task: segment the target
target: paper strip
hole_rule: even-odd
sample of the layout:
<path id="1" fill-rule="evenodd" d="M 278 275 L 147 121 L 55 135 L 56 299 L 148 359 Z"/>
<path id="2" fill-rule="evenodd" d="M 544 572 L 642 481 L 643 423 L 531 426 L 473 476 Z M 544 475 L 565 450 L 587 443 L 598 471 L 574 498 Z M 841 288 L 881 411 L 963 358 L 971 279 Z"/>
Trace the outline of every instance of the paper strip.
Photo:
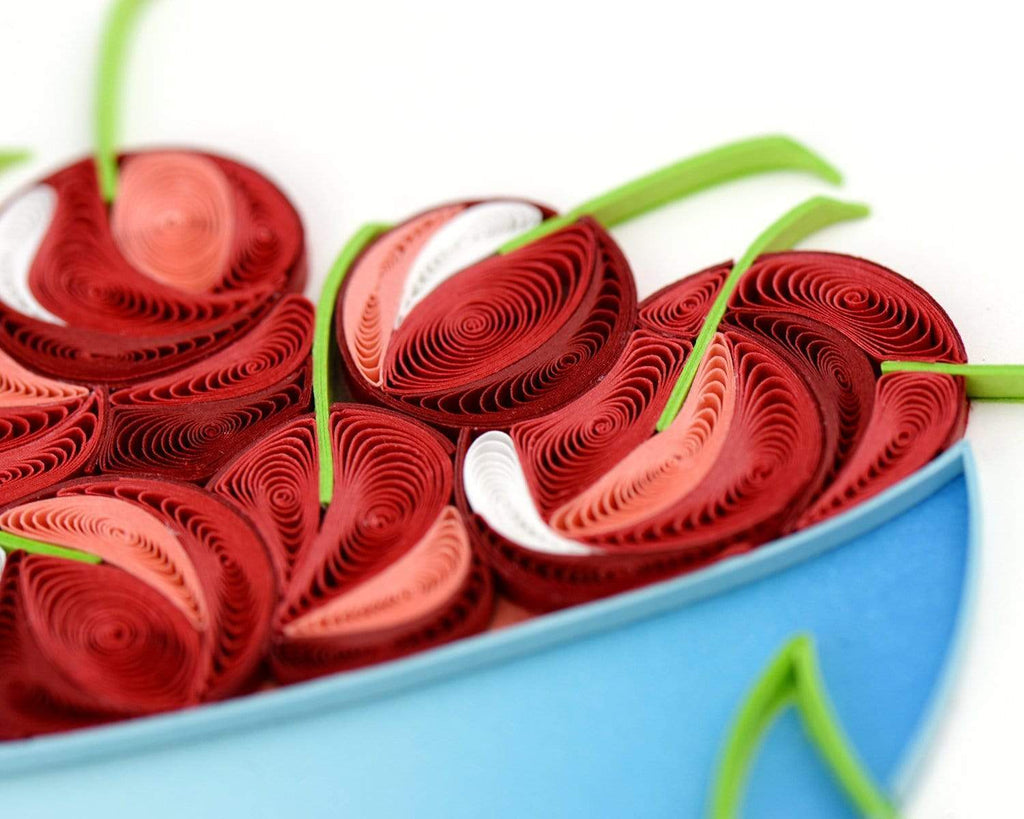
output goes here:
<path id="1" fill-rule="evenodd" d="M 707 349 L 725 313 L 729 300 L 739 281 L 758 257 L 762 254 L 791 248 L 803 239 L 824 228 L 841 221 L 866 217 L 870 212 L 865 205 L 846 203 L 825 197 L 814 197 L 789 211 L 760 234 L 733 268 L 718 294 L 695 342 L 693 350 L 657 424 L 658 431 L 664 430 L 679 412 Z"/>
<path id="2" fill-rule="evenodd" d="M 380 223 L 372 223 L 363 226 L 350 238 L 336 259 L 325 280 L 316 308 L 313 348 L 313 392 L 317 426 L 317 449 L 319 465 L 319 496 L 322 504 L 328 504 L 333 494 L 333 477 L 334 473 L 333 454 L 330 444 L 329 416 L 331 403 L 330 358 L 333 322 L 339 293 L 343 282 L 354 261 L 370 243 L 390 227 Z"/>
<path id="3" fill-rule="evenodd" d="M 1017 401 L 1024 400 L 1024 365 L 1000 364 L 958 364 L 939 362 L 900 361 L 889 360 L 881 362 L 882 373 L 901 372 L 936 373 L 964 378 L 968 397 L 977 400 L 994 400 Z"/>
<path id="4" fill-rule="evenodd" d="M 783 647 L 747 696 L 730 729 L 712 786 L 710 816 L 714 819 L 731 819 L 740 815 L 744 787 L 748 772 L 762 738 L 780 712 L 790 705 L 794 706 L 810 740 L 843 790 L 861 815 L 875 819 L 895 819 L 898 815 L 894 806 L 864 766 L 843 730 L 828 697 L 811 638 L 799 635 Z"/>
<path id="5" fill-rule="evenodd" d="M 774 135 L 748 139 L 725 145 L 683 160 L 625 184 L 580 205 L 563 215 L 548 220 L 533 230 L 507 242 L 498 252 L 505 254 L 569 225 L 584 216 L 590 216 L 608 229 L 668 203 L 726 182 L 761 173 L 790 170 L 805 172 L 837 186 L 842 180 L 840 173 L 825 160 L 799 143 L 785 136 Z"/>
<path id="6" fill-rule="evenodd" d="M 146 0 L 116 0 L 111 6 L 102 36 L 100 57 L 96 80 L 95 114 L 96 166 L 103 199 L 108 203 L 113 201 L 117 193 L 118 181 L 117 145 L 120 127 L 120 107 L 129 39 L 139 13 L 146 4 Z"/>
<path id="7" fill-rule="evenodd" d="M 53 189 L 45 185 L 40 185 L 29 190 L 8 204 L 0 214 L 0 299 L 24 315 L 55 324 L 63 324 L 62 320 L 39 303 L 30 286 L 29 273 L 38 250 L 50 226 L 57 204 L 57 196 Z"/>

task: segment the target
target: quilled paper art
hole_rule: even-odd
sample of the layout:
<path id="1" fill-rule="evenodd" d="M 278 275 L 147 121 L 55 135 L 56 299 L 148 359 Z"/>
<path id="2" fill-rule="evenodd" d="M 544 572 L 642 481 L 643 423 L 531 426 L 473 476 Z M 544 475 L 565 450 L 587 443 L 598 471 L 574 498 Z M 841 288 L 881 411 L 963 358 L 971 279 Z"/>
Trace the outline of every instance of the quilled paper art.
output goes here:
<path id="1" fill-rule="evenodd" d="M 139 0 L 120 0 L 107 26 L 100 66 L 95 156 L 46 176 L 0 210 L 0 739 L 0 803 L 14 815 L 30 815 L 42 792 L 56 812 L 100 817 L 137 798 L 156 816 L 181 814 L 181 782 L 201 783 L 201 812 L 220 815 L 338 812 L 354 816 L 595 815 L 690 815 L 895 816 L 954 661 L 970 586 L 977 493 L 965 428 L 969 399 L 1021 399 L 1024 368 L 970 364 L 951 320 L 921 288 L 884 266 L 841 254 L 791 249 L 818 228 L 866 215 L 867 208 L 817 196 L 772 223 L 739 260 L 699 271 L 638 302 L 632 269 L 608 230 L 663 203 L 745 175 L 790 169 L 837 184 L 838 172 L 801 144 L 777 135 L 733 143 L 657 171 L 562 214 L 524 198 L 459 199 L 393 225 L 367 224 L 349 240 L 329 273 L 316 311 L 301 295 L 305 274 L 302 227 L 286 197 L 261 175 L 235 161 L 195 150 L 117 151 L 120 70 Z M 0 170 L 22 155 L 0 152 Z"/>
<path id="2" fill-rule="evenodd" d="M 263 658 L 277 592 L 272 564 L 261 539 L 244 518 L 215 496 L 189 485 L 142 478 L 116 477 L 75 480 L 0 511 L 4 545 L 16 537 L 78 551 L 79 559 L 16 549 L 5 564 L 0 591 L 0 738 L 28 736 L 157 712 L 222 698 L 252 688 Z"/>
<path id="3" fill-rule="evenodd" d="M 16 196 L 0 210 L 0 342 L 11 357 L 40 374 L 86 384 L 119 387 L 162 376 L 203 361 L 253 328 L 285 292 L 301 292 L 305 277 L 302 228 L 295 211 L 278 189 L 256 172 L 232 160 L 192 151 L 154 151 L 127 154 L 119 158 L 120 188 L 112 204 L 103 199 L 93 159 L 82 160 L 48 176 Z"/>
<path id="4" fill-rule="evenodd" d="M 968 403 L 963 381 L 942 373 L 879 372 L 882 361 L 900 359 L 962 364 L 967 360 L 960 337 L 944 312 L 921 289 L 891 271 L 864 260 L 829 253 L 777 252 L 820 226 L 867 212 L 818 198 L 792 211 L 762 235 L 738 265 L 723 264 L 680 281 L 645 299 L 625 353 L 599 387 L 554 413 L 477 436 L 462 435 L 462 509 L 475 520 L 478 542 L 514 600 L 533 608 L 550 609 L 599 597 L 735 555 L 837 514 L 910 475 L 963 435 Z"/>
<path id="5" fill-rule="evenodd" d="M 340 287 L 335 325 L 347 381 L 354 396 L 395 409 L 443 428 L 501 427 L 549 412 L 601 381 L 621 352 L 635 319 L 636 290 L 628 263 L 606 229 L 667 202 L 741 176 L 779 170 L 799 170 L 836 183 L 839 174 L 819 157 L 785 137 L 767 137 L 735 143 L 680 162 L 621 187 L 557 217 L 551 209 L 522 199 L 465 200 L 433 208 L 388 229 L 381 227 L 357 235 L 354 260 L 346 253 L 333 287 Z M 333 305 L 329 287 L 320 307 Z"/>
<path id="6" fill-rule="evenodd" d="M 297 213 L 278 188 L 259 173 L 229 158 L 183 149 L 118 153 L 116 134 L 121 71 L 131 25 L 143 2 L 128 0 L 115 4 L 106 31 L 100 67 L 95 157 L 72 164 L 25 188 L 0 209 L 0 504 L 84 472 L 147 474 L 186 480 L 206 480 L 234 454 L 272 427 L 305 410 L 311 402 L 313 308 L 301 295 L 306 273 L 303 229 Z M 26 158 L 24 152 L 10 152 L 3 165 Z"/>
<path id="7" fill-rule="evenodd" d="M 289 682 L 394 658 L 483 630 L 492 619 L 491 575 L 473 552 L 463 517 L 451 502 L 453 444 L 429 427 L 389 411 L 365 406 L 338 404 L 331 413 L 331 442 L 336 470 L 332 501 L 322 518 L 317 490 L 318 474 L 313 416 L 302 416 L 276 430 L 233 462 L 210 483 L 210 490 L 231 500 L 256 524 L 270 548 L 283 591 L 276 618 L 270 658 L 277 679 Z"/>
<path id="8" fill-rule="evenodd" d="M 93 462 L 100 440 L 107 412 L 107 399 L 104 391 L 47 378 L 26 369 L 0 349 L 0 505 L 78 473 Z"/>

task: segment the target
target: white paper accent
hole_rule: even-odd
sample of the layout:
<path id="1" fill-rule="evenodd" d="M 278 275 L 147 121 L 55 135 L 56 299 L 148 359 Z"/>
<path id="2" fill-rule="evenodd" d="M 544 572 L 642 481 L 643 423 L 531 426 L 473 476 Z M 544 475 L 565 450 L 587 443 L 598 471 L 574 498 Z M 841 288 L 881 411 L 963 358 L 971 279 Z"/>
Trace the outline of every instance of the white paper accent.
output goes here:
<path id="1" fill-rule="evenodd" d="M 30 269 L 40 245 L 47 232 L 57 205 L 57 194 L 50 186 L 39 185 L 12 201 L 0 214 L 0 299 L 12 308 L 30 317 L 56 324 L 66 323 L 40 304 L 31 290 L 28 279 Z"/>
<path id="2" fill-rule="evenodd" d="M 566 538 L 555 531 L 542 519 L 533 501 L 514 442 L 508 434 L 498 431 L 489 431 L 477 438 L 471 445 L 465 457 L 463 474 L 464 486 L 471 509 L 482 517 L 493 530 L 514 543 L 537 552 L 562 555 L 588 555 L 601 553 L 600 548 Z"/>
<path id="3" fill-rule="evenodd" d="M 505 200 L 495 200 L 474 205 L 459 213 L 435 232 L 418 253 L 405 280 L 394 325 L 396 329 L 412 309 L 440 284 L 461 270 L 492 255 L 505 243 L 540 224 L 544 216 L 538 207 L 525 202 Z"/>

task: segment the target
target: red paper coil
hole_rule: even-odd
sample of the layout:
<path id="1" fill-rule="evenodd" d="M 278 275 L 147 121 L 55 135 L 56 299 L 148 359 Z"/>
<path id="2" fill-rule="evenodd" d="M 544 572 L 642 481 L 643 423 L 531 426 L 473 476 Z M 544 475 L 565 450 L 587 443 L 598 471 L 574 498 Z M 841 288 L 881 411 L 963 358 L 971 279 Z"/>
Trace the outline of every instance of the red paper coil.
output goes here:
<path id="1" fill-rule="evenodd" d="M 317 489 L 317 463 L 313 419 L 304 415 L 276 429 L 215 476 L 209 487 L 250 515 L 270 546 L 285 592 L 277 614 L 271 657 L 277 679 L 289 682 L 377 662 L 434 646 L 484 629 L 491 618 L 492 600 L 490 575 L 473 552 L 461 515 L 452 505 L 452 444 L 430 428 L 386 410 L 354 405 L 337 405 L 331 412 L 332 445 L 335 452 L 335 487 L 332 501 L 321 521 Z"/>
<path id="2" fill-rule="evenodd" d="M 281 192 L 257 172 L 225 158 L 195 152 L 157 151 L 124 155 L 121 160 L 122 189 L 110 212 L 102 200 L 92 159 L 83 160 L 44 178 L 32 192 L 55 198 L 52 213 L 32 259 L 25 286 L 42 317 L 30 315 L 0 300 L 0 344 L 10 355 L 35 372 L 80 383 L 122 386 L 169 373 L 208 357 L 254 327 L 282 292 L 301 292 L 306 272 L 302 226 L 296 213 Z"/>
<path id="3" fill-rule="evenodd" d="M 110 398 L 110 421 L 97 464 L 105 473 L 143 472 L 185 480 L 206 479 L 232 457 L 277 424 L 308 409 L 311 397 L 311 364 L 309 356 L 312 341 L 313 309 L 301 296 L 285 296 L 256 328 L 219 353 L 176 373 L 112 391 Z"/>
<path id="4" fill-rule="evenodd" d="M 505 255 L 494 255 L 463 268 L 428 291 L 403 318 L 398 315 L 399 294 L 417 254 L 433 234 L 478 202 L 442 206 L 410 219 L 377 239 L 357 260 L 345 280 L 336 315 L 337 337 L 351 391 L 358 398 L 386 406 L 445 429 L 465 427 L 503 428 L 523 419 L 547 413 L 597 383 L 619 356 L 635 316 L 635 287 L 628 263 L 607 232 L 588 217 Z"/>
<path id="5" fill-rule="evenodd" d="M 88 551 L 104 559 L 100 566 L 16 551 L 5 564 L 0 595 L 0 736 L 8 738 L 56 731 L 152 713 L 225 697 L 251 688 L 265 653 L 277 591 L 270 558 L 260 537 L 244 518 L 215 496 L 186 484 L 139 478 L 100 478 L 75 480 L 0 511 L 0 528 L 33 539 Z"/>
<path id="6" fill-rule="evenodd" d="M 22 367 L 0 350 L 0 506 L 73 476 L 92 465 L 108 413 L 106 392 L 41 377 Z"/>
<path id="7" fill-rule="evenodd" d="M 652 438 L 656 421 L 708 311 L 731 266 L 719 265 L 661 290 L 640 304 L 637 328 L 623 356 L 598 388 L 545 417 L 514 424 L 509 432 L 534 505 L 553 536 L 571 539 L 580 553 L 549 551 L 502 535 L 471 507 L 461 480 L 458 498 L 480 548 L 512 600 L 536 610 L 556 608 L 603 596 L 710 563 L 824 519 L 870 497 L 920 468 L 963 434 L 968 406 L 962 383 L 946 375 L 905 373 L 879 374 L 880 361 L 890 358 L 963 362 L 966 358 L 959 335 L 946 315 L 924 291 L 893 272 L 865 260 L 835 254 L 792 252 L 762 256 L 741 280 L 680 415 L 667 430 Z M 466 431 L 460 439 L 457 469 L 461 479 L 474 436 Z"/>

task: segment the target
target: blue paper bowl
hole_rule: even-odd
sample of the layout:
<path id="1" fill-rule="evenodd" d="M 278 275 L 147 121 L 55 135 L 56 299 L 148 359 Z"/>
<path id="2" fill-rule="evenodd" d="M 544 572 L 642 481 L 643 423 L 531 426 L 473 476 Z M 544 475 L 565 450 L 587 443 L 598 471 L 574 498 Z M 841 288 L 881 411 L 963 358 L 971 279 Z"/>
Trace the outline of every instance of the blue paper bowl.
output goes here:
<path id="1" fill-rule="evenodd" d="M 971 450 L 962 442 L 902 484 L 830 521 L 694 574 L 371 668 L 187 711 L 0 746 L 0 812 L 10 817 L 306 817 L 680 817 L 704 815 L 708 784 L 733 714 L 780 645 L 799 631 L 814 635 L 827 688 L 843 726 L 870 772 L 900 800 L 954 663 L 972 572 L 976 494 Z M 789 712 L 772 727 L 753 768 L 743 816 L 815 818 L 854 815 Z"/>

